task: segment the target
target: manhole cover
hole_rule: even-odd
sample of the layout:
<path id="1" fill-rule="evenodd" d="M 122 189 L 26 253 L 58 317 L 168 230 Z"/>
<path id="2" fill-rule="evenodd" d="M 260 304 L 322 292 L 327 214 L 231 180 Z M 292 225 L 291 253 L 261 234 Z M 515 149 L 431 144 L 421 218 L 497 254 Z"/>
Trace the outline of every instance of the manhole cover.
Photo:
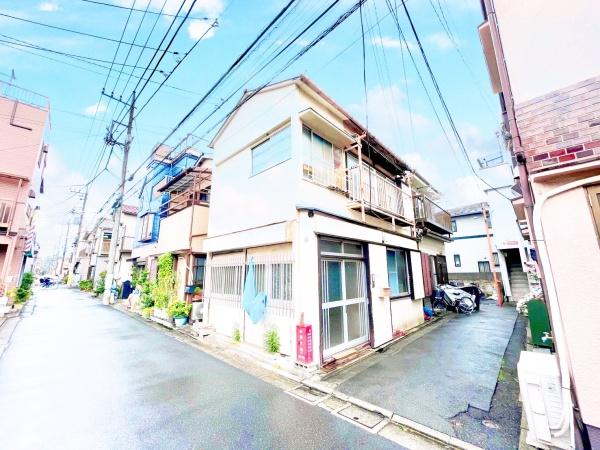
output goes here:
<path id="1" fill-rule="evenodd" d="M 349 407 L 345 408 L 338 413 L 343 416 L 359 423 L 369 428 L 373 428 L 383 420 L 384 420 L 384 416 L 378 413 L 366 410 L 355 405 L 350 405 Z"/>
<path id="2" fill-rule="evenodd" d="M 345 405 L 347 405 L 348 404 L 344 401 L 336 397 L 330 397 L 322 402 L 322 405 L 326 406 L 329 409 L 333 411 L 333 410 L 337 410 L 341 408 Z"/>

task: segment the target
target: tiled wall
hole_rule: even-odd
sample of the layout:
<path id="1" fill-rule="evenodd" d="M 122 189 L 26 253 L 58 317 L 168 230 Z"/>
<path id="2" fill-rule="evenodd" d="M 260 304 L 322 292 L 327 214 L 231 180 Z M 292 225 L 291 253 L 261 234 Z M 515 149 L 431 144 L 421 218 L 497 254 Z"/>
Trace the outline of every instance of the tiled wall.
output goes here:
<path id="1" fill-rule="evenodd" d="M 516 105 L 516 117 L 522 144 L 527 160 L 527 168 L 533 172 L 600 158 L 600 76 L 599 76 L 556 91 L 521 104 Z"/>

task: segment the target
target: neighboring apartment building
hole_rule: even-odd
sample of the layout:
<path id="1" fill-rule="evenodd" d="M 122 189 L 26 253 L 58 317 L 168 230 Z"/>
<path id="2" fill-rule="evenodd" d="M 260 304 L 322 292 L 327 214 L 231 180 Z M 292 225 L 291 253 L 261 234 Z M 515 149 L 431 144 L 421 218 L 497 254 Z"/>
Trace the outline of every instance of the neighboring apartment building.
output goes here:
<path id="1" fill-rule="evenodd" d="M 204 288 L 204 269 L 206 262 L 206 255 L 203 249 L 203 241 L 207 233 L 211 182 L 212 158 L 192 148 L 188 148 L 171 157 L 172 149 L 163 145 L 155 149 L 152 160 L 148 166 L 148 173 L 141 191 L 137 225 L 136 240 L 132 254 L 133 263 L 139 267 L 146 267 L 149 271 L 152 279 L 156 274 L 158 256 L 170 252 L 175 258 L 175 269 L 177 273 L 177 284 L 178 298 L 183 299 L 195 287 Z"/>
<path id="2" fill-rule="evenodd" d="M 423 322 L 423 300 L 434 282 L 430 262 L 443 258 L 443 244 L 450 234 L 450 216 L 426 197 L 426 181 L 412 170 L 305 76 L 267 86 L 258 92 L 248 91 L 210 144 L 214 151 L 212 199 L 205 250 L 209 253 L 206 294 L 209 322 L 219 332 L 230 336 L 239 332 L 243 341 L 263 347 L 266 332 L 275 329 L 281 341 L 281 352 L 308 366 L 321 366 L 366 347 L 377 347 Z M 251 264 L 254 269 L 254 284 L 258 293 L 257 298 L 243 300 L 244 283 Z M 311 340 L 295 331 L 299 323 L 312 326 Z M 412 182 L 421 186 L 419 207 L 416 215 Z M 422 242 L 428 251 L 422 254 L 419 250 L 420 238 Z M 314 356 L 312 362 L 299 348 L 304 352 L 310 350 Z"/>
<path id="3" fill-rule="evenodd" d="M 530 289 L 524 262 L 528 260 L 528 251 L 523 242 L 516 224 L 505 223 L 496 227 L 495 222 L 500 219 L 487 202 L 467 205 L 449 210 L 452 217 L 452 241 L 446 244 L 446 253 L 448 257 L 448 275 L 451 280 L 479 284 L 486 292 L 495 294 L 494 275 L 495 271 L 497 280 L 501 283 L 503 296 L 508 301 L 516 301 L 529 293 Z M 507 213 L 514 216 L 512 209 Z"/>
<path id="4" fill-rule="evenodd" d="M 49 121 L 50 108 L 48 98 L 44 96 L 6 82 L 0 82 L 0 297 L 8 289 L 17 285 L 28 261 L 32 259 L 36 250 L 35 237 L 35 213 L 38 208 L 37 199 L 44 191 L 44 174 L 48 149 L 43 140 Z"/>
<path id="5" fill-rule="evenodd" d="M 113 222 L 110 218 L 100 218 L 91 229 L 84 233 L 78 249 L 78 254 L 73 268 L 74 282 L 87 279 L 97 282 L 101 272 L 108 270 L 109 254 Z M 138 209 L 131 205 L 123 205 L 121 217 L 120 241 L 117 245 L 117 255 L 119 255 L 114 268 L 115 280 L 122 282 L 131 279 L 132 256 Z"/>
<path id="6" fill-rule="evenodd" d="M 564 408 L 561 415 L 537 403 L 528 419 L 536 421 L 529 437 L 537 446 L 586 447 L 600 448 L 600 399 L 597 374 L 600 370 L 598 287 L 600 276 L 600 59 L 598 55 L 597 25 L 600 21 L 600 3 L 594 0 L 577 0 L 570 2 L 483 0 L 484 22 L 480 27 L 480 35 L 493 89 L 500 96 L 508 144 L 519 171 L 518 190 L 523 196 L 513 204 L 526 233 L 535 245 L 552 326 L 552 340 L 557 351 L 550 359 L 559 372 L 562 389 L 553 404 Z M 521 362 L 532 360 L 534 356 L 524 353 Z"/>

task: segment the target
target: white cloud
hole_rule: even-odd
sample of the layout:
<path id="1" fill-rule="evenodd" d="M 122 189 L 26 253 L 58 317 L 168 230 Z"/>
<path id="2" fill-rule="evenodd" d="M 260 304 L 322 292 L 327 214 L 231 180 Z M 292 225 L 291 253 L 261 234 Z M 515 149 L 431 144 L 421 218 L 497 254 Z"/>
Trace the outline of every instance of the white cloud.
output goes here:
<path id="1" fill-rule="evenodd" d="M 372 45 L 380 46 L 387 48 L 407 48 L 411 51 L 415 49 L 414 43 L 407 41 L 402 42 L 402 41 L 398 39 L 385 36 L 380 37 L 376 37 L 371 40 Z"/>
<path id="2" fill-rule="evenodd" d="M 59 7 L 58 3 L 52 2 L 43 2 L 39 4 L 38 5 L 38 9 L 39 11 L 48 12 L 53 12 L 58 11 Z"/>
<path id="3" fill-rule="evenodd" d="M 224 0 L 198 0 L 195 4 L 190 14 L 190 17 L 207 17 L 211 19 L 218 19 L 224 8 Z M 192 20 L 188 26 L 188 37 L 193 40 L 206 39 L 213 37 L 216 31 L 217 26 L 209 30 L 212 21 L 204 20 Z M 177 14 L 181 5 L 181 0 L 152 0 L 146 0 L 146 2 L 142 2 L 142 6 L 137 3 L 135 7 L 146 7 L 148 1 L 150 4 L 150 9 L 158 12 L 162 9 L 163 13 L 171 15 Z M 120 5 L 128 7 L 132 7 L 135 0 L 120 0 Z M 189 9 L 189 2 L 180 10 L 179 15 L 185 15 Z M 170 21 L 173 17 L 165 17 Z"/>
<path id="4" fill-rule="evenodd" d="M 105 112 L 107 109 L 107 105 L 103 102 L 99 102 L 88 106 L 84 109 L 84 114 L 91 116 L 96 115 L 94 114 Z"/>
<path id="5" fill-rule="evenodd" d="M 451 39 L 447 34 L 443 33 L 434 33 L 426 36 L 426 41 L 438 48 L 440 50 L 446 50 L 454 48 L 456 45 L 455 41 Z"/>
<path id="6" fill-rule="evenodd" d="M 188 36 L 193 40 L 208 39 L 214 36 L 216 27 L 213 27 L 211 23 L 206 21 L 200 20 L 194 20 L 189 23 L 188 29 Z"/>

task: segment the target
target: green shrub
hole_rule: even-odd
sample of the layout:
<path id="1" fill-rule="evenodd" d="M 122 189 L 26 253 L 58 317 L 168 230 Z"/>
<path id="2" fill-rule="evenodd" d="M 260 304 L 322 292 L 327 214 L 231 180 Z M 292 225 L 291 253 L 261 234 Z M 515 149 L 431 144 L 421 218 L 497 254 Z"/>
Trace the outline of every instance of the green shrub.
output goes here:
<path id="1" fill-rule="evenodd" d="M 93 289 L 93 281 L 91 280 L 81 280 L 79 283 L 79 289 L 85 292 L 91 292 Z"/>
<path id="2" fill-rule="evenodd" d="M 168 306 L 167 311 L 170 317 L 175 318 L 188 317 L 192 307 L 192 305 L 181 301 L 174 301 Z"/>
<path id="3" fill-rule="evenodd" d="M 241 334 L 239 328 L 235 328 L 233 334 L 233 340 L 236 342 L 240 342 L 241 340 Z"/>
<path id="4" fill-rule="evenodd" d="M 275 353 L 279 353 L 280 349 L 280 340 L 276 329 L 272 329 L 265 334 L 265 347 L 268 352 Z"/>
<path id="5" fill-rule="evenodd" d="M 105 290 L 106 271 L 102 271 L 99 275 L 99 279 L 96 285 L 95 291 L 94 291 L 97 296 L 98 294 L 98 296 L 103 294 Z"/>
<path id="6" fill-rule="evenodd" d="M 149 319 L 153 312 L 153 307 L 144 307 L 142 310 L 142 316 Z"/>
<path id="7" fill-rule="evenodd" d="M 13 301 L 18 304 L 24 302 L 31 297 L 32 292 L 33 276 L 29 271 L 23 274 L 20 286 L 16 290 L 13 297 Z"/>
<path id="8" fill-rule="evenodd" d="M 157 268 L 157 279 L 151 286 L 151 295 L 154 301 L 154 306 L 163 309 L 168 307 L 171 300 L 177 298 L 176 287 L 176 275 L 173 269 L 173 256 L 169 253 L 161 255 L 158 259 Z"/>

